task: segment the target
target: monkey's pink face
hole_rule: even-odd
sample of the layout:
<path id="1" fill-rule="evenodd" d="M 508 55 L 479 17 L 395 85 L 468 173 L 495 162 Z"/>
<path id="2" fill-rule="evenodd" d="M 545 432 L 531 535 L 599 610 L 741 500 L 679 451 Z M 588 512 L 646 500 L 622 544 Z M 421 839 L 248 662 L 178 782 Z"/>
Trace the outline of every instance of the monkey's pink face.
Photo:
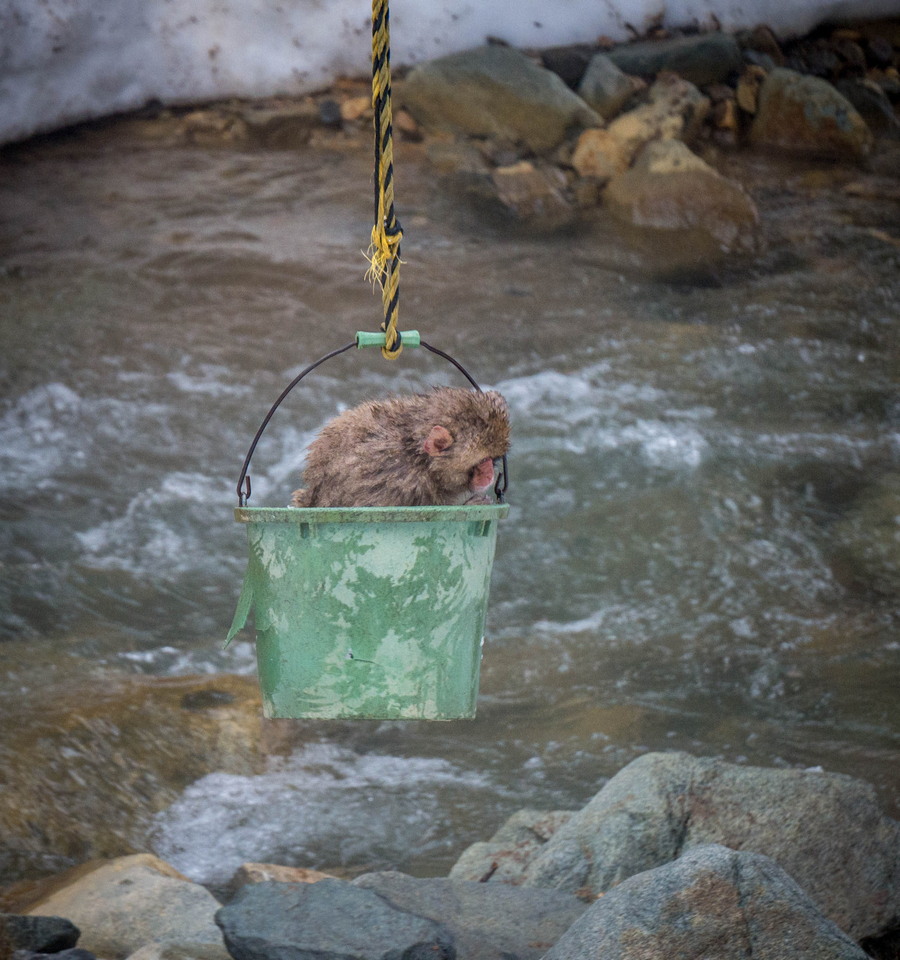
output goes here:
<path id="1" fill-rule="evenodd" d="M 468 487 L 471 492 L 477 494 L 484 494 L 493 486 L 495 479 L 495 472 L 494 461 L 490 458 L 485 458 L 472 469 L 471 475 Z"/>

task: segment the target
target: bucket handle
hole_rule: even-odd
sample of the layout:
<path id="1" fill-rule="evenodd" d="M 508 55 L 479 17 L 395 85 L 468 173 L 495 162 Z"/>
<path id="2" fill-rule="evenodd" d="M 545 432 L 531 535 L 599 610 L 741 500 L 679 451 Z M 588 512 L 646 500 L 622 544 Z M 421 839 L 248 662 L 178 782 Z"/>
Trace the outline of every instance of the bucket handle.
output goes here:
<path id="1" fill-rule="evenodd" d="M 268 411 L 256 433 L 247 452 L 236 487 L 239 507 L 245 507 L 251 495 L 251 482 L 249 472 L 249 465 L 261 437 L 277 409 L 288 395 L 301 380 L 323 363 L 355 347 L 360 348 L 368 346 L 385 346 L 387 335 L 383 332 L 373 332 L 359 331 L 353 341 L 325 355 L 308 366 L 288 384 Z M 483 392 L 478 384 L 460 363 L 448 354 L 422 340 L 418 331 L 408 331 L 398 334 L 397 346 L 402 342 L 404 346 L 420 346 L 446 360 L 458 369 L 466 378 L 476 391 Z M 498 502 L 503 502 L 508 486 L 508 472 L 507 457 L 505 453 L 502 458 L 502 469 L 499 473 L 494 489 Z"/>

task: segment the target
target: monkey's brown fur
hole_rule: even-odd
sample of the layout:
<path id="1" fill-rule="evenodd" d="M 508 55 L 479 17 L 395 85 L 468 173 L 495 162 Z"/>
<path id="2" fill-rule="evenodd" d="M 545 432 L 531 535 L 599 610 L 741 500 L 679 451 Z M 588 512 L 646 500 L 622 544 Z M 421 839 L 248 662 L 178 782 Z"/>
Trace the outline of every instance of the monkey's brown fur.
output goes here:
<path id="1" fill-rule="evenodd" d="M 365 506 L 419 506 L 487 502 L 484 497 L 472 497 L 472 478 L 485 459 L 496 460 L 508 451 L 510 428 L 506 400 L 496 391 L 477 392 L 460 388 L 437 388 L 428 393 L 371 401 L 346 411 L 325 425 L 310 447 L 303 476 L 305 488 L 294 492 L 291 506 L 306 507 Z M 440 438 L 437 451 L 429 436 Z"/>

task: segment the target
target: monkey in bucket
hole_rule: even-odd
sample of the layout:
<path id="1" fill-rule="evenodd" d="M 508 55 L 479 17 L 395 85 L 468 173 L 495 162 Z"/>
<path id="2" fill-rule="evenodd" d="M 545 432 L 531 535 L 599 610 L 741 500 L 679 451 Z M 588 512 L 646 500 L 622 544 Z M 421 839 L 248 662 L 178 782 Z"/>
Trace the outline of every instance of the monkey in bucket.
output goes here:
<path id="1" fill-rule="evenodd" d="M 291 507 L 412 506 L 490 504 L 498 462 L 509 450 L 510 427 L 507 403 L 497 391 L 478 392 L 461 388 L 436 388 L 427 393 L 368 401 L 341 414 L 325 425 L 310 446 L 303 475 L 304 488 L 293 492 Z"/>

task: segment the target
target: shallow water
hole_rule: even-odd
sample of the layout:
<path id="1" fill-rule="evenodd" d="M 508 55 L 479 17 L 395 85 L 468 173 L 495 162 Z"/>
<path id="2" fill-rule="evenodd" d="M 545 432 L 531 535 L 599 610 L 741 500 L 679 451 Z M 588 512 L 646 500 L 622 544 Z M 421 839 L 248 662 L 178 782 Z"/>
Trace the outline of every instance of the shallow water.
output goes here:
<path id="1" fill-rule="evenodd" d="M 221 883 L 246 858 L 312 866 L 393 867 L 420 874 L 445 872 L 468 842 L 487 838 L 507 814 L 523 806 L 577 808 L 623 765 L 646 750 L 681 749 L 743 763 L 820 767 L 869 779 L 892 814 L 900 813 L 899 654 L 897 549 L 864 564 L 873 491 L 896 482 L 900 459 L 896 316 L 900 287 L 895 201 L 878 194 L 885 177 L 850 168 L 786 164 L 751 156 L 719 157 L 723 170 L 741 178 L 760 206 L 767 248 L 757 257 L 676 282 L 624 247 L 602 217 L 560 236 L 537 236 L 481 214 L 429 171 L 416 145 L 398 146 L 397 200 L 405 232 L 400 328 L 415 328 L 509 398 L 514 424 L 509 517 L 501 526 L 476 722 L 308 725 L 313 742 L 256 778 L 216 774 L 197 782 L 155 824 L 153 848 L 196 879 Z M 250 638 L 221 650 L 244 570 L 244 530 L 232 522 L 235 483 L 248 442 L 271 401 L 305 364 L 379 323 L 379 302 L 363 279 L 371 196 L 368 143 L 338 135 L 298 152 L 159 144 L 127 124 L 112 124 L 7 150 L 0 160 L 0 325 L 3 337 L 0 457 L 3 563 L 0 704 L 11 724 L 62 679 L 89 697 L 97 668 L 161 674 L 254 670 Z M 274 420 L 253 462 L 253 504 L 284 504 L 295 484 L 304 445 L 327 416 L 367 396 L 460 380 L 436 358 L 408 349 L 395 364 L 355 351 L 334 360 L 296 390 Z"/>

